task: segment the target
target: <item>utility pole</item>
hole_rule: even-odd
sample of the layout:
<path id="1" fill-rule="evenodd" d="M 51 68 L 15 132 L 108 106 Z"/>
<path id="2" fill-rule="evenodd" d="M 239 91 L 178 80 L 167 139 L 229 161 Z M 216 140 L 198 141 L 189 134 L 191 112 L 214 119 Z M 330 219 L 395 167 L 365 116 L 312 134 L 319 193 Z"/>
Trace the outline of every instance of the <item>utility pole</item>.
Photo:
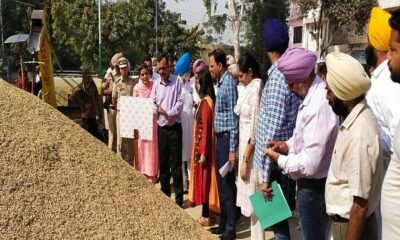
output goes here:
<path id="1" fill-rule="evenodd" d="M 155 0 L 156 5 L 156 9 L 155 13 L 156 13 L 155 19 L 155 23 L 156 39 L 156 48 L 155 53 L 156 57 L 158 54 L 158 0 Z"/>
<path id="2" fill-rule="evenodd" d="M 5 56 L 4 41 L 4 34 L 3 17 L 3 6 L 2 1 L 4 0 L 0 0 L 0 17 L 1 33 L 1 41 L 2 53 L 2 57 L 3 61 L 2 62 L 2 66 L 0 67 L 4 67 Z"/>
<path id="3" fill-rule="evenodd" d="M 98 60 L 98 76 L 101 80 L 103 74 L 102 57 L 102 46 L 101 29 L 101 0 L 98 0 L 98 26 L 99 38 L 98 55 L 99 53 Z"/>

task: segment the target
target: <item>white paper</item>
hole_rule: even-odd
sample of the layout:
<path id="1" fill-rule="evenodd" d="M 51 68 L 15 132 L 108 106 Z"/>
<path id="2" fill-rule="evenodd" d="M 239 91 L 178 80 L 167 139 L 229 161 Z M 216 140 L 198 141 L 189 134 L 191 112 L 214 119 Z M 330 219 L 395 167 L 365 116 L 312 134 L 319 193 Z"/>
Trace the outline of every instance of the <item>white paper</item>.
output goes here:
<path id="1" fill-rule="evenodd" d="M 227 161 L 219 170 L 219 174 L 223 177 L 225 177 L 228 172 L 232 170 L 232 167 L 229 161 Z"/>
<path id="2" fill-rule="evenodd" d="M 139 139 L 148 140 L 152 140 L 153 134 L 153 104 L 151 98 L 142 98 L 127 96 L 122 96 L 119 98 L 120 112 L 120 125 L 121 137 L 128 138 L 134 138 L 134 129 L 137 129 L 139 133 Z"/>

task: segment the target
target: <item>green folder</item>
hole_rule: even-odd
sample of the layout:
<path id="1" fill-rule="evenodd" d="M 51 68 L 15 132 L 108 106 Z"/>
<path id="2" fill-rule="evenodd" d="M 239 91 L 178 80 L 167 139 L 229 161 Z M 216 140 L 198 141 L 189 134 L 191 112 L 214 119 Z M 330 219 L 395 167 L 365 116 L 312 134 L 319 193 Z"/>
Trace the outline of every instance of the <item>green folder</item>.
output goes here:
<path id="1" fill-rule="evenodd" d="M 280 185 L 276 181 L 272 182 L 273 196 L 271 200 L 265 200 L 261 191 L 256 192 L 250 196 L 250 200 L 253 207 L 255 213 L 259 221 L 262 228 L 265 229 L 274 225 L 292 216 L 290 209 L 281 189 Z"/>

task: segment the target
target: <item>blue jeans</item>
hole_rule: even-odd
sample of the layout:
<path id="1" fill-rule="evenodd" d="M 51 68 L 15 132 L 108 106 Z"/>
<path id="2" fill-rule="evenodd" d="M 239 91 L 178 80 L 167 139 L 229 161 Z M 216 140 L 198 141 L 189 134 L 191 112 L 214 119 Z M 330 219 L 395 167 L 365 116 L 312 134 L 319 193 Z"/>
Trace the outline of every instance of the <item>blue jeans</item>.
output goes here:
<path id="1" fill-rule="evenodd" d="M 287 201 L 289 202 L 290 190 L 290 185 L 291 183 L 289 177 L 285 175 L 279 170 L 272 170 L 271 173 L 270 181 L 271 183 L 276 180 L 280 185 Z M 272 226 L 271 228 L 274 233 L 274 236 L 276 240 L 290 240 L 290 236 L 289 225 L 288 220 L 286 219 Z M 295 184 L 292 179 L 292 184 L 294 183 Z"/>
<path id="2" fill-rule="evenodd" d="M 302 234 L 304 240 L 322 240 L 327 239 L 329 232 L 329 218 L 326 212 L 325 200 L 324 195 L 326 178 L 317 180 L 315 179 L 301 179 L 297 181 L 298 186 L 297 197 L 297 210 L 299 214 L 300 226 Z"/>

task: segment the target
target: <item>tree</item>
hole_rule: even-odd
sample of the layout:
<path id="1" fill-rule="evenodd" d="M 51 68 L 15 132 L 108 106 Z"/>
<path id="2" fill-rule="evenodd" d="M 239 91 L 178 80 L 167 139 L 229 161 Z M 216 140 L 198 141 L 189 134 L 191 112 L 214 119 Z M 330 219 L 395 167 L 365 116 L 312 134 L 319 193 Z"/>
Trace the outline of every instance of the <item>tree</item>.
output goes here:
<path id="1" fill-rule="evenodd" d="M 233 33 L 234 51 L 235 58 L 238 59 L 240 55 L 240 33 L 242 22 L 243 21 L 246 2 L 246 0 L 242 0 L 238 1 L 234 0 L 227 0 L 227 5 L 229 13 L 228 16 L 228 20 L 230 23 L 231 29 Z M 205 6 L 207 10 L 210 19 L 211 15 L 211 10 L 215 5 L 216 7 L 216 1 L 207 0 L 203 0 Z"/>
<path id="2" fill-rule="evenodd" d="M 348 32 L 353 32 L 357 34 L 363 33 L 364 27 L 368 21 L 370 12 L 373 6 L 377 4 L 376 0 L 354 0 L 350 1 L 332 0 L 293 0 L 292 2 L 298 6 L 303 16 L 307 16 L 311 11 L 311 14 L 314 19 L 313 27 L 310 31 L 310 33 L 317 42 L 317 49 L 320 53 L 320 57 L 326 54 L 327 50 L 331 43 L 333 35 L 343 26 Z M 332 29 L 327 29 L 323 27 L 323 19 L 327 19 L 332 27 Z M 329 30 L 330 39 L 327 38 Z"/>
<path id="3" fill-rule="evenodd" d="M 264 48 L 262 37 L 263 25 L 264 21 L 270 18 L 275 18 L 279 19 L 284 23 L 288 17 L 289 9 L 289 0 L 256 0 L 251 2 L 252 4 L 247 8 L 246 13 L 247 17 L 245 20 L 246 32 L 245 36 L 248 44 L 245 50 L 253 54 L 256 58 L 264 67 L 268 68 L 266 60 L 266 54 Z"/>
<path id="4" fill-rule="evenodd" d="M 208 21 L 205 23 L 203 25 L 206 30 L 207 34 L 206 38 L 210 38 L 211 39 L 206 41 L 209 42 L 215 41 L 222 38 L 223 31 L 224 33 L 226 29 L 227 14 L 223 14 L 221 15 L 214 15 L 210 16 Z M 218 37 L 213 37 L 214 34 L 218 35 L 216 36 Z"/>
<path id="5" fill-rule="evenodd" d="M 120 51 L 127 52 L 131 49 L 148 49 L 148 39 L 152 39 L 152 29 L 153 23 L 151 14 L 145 14 L 152 5 L 150 1 L 144 1 L 136 0 L 127 2 L 118 1 L 114 3 L 109 3 L 102 6 L 102 38 L 104 46 L 104 58 L 107 63 L 113 54 Z M 98 23 L 97 2 L 89 0 L 67 2 L 65 1 L 54 1 L 52 5 L 53 27 L 53 36 L 61 42 L 66 44 L 72 47 L 73 51 L 79 55 L 83 64 L 92 64 L 97 62 L 98 34 Z"/>
<path id="6" fill-rule="evenodd" d="M 45 1 L 50 18 L 50 30 L 52 47 L 63 69 L 78 69 L 83 63 L 98 67 L 98 8 L 97 1 L 89 0 L 63 1 L 39 0 L 23 0 L 35 9 L 43 9 Z M 156 6 L 154 0 L 103 1 L 101 16 L 102 21 L 103 66 L 107 66 L 112 55 L 117 52 L 123 52 L 131 61 L 132 66 L 142 62 L 146 56 L 155 55 L 155 33 L 154 29 Z M 179 54 L 188 50 L 194 54 L 199 50 L 198 44 L 204 32 L 198 28 L 186 29 L 180 25 L 177 15 L 166 11 L 165 4 L 162 0 L 158 0 L 159 40 L 162 49 L 170 53 Z M 3 4 L 3 16 L 8 15 L 4 20 L 4 38 L 19 33 L 29 33 L 29 25 L 27 19 L 27 5 L 19 1 L 8 1 L 0 0 Z M 18 48 L 6 55 L 14 56 L 10 64 L 16 66 L 18 62 Z M 30 59 L 34 56 L 30 56 L 23 59 Z"/>

